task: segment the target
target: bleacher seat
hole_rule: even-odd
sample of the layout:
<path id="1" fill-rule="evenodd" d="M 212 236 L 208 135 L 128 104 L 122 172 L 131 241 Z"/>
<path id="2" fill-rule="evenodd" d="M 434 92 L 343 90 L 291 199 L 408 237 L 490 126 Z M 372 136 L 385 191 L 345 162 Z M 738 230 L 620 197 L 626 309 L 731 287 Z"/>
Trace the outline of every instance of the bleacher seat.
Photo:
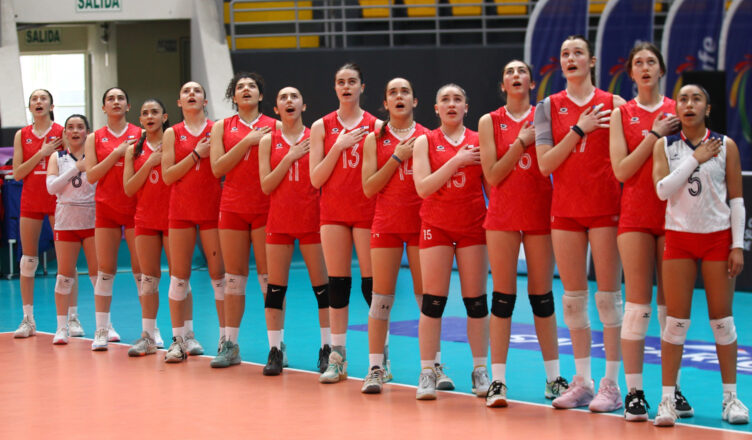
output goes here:
<path id="1" fill-rule="evenodd" d="M 253 24 L 277 21 L 295 21 L 297 16 L 297 21 L 312 20 L 313 12 L 309 9 L 312 5 L 313 1 L 270 1 L 268 2 L 245 2 L 235 3 L 235 10 L 233 20 L 236 26 L 244 23 Z M 293 48 L 298 47 L 298 39 L 294 36 L 270 36 L 268 37 L 238 37 L 235 42 L 237 49 L 270 49 Z M 301 36 L 299 43 L 301 48 L 320 47 L 319 36 Z M 230 3 L 224 3 L 224 16 L 226 25 L 230 23 Z M 231 38 L 228 32 L 228 45 L 232 45 Z M 277 8 L 289 8 L 285 10 L 273 10 Z M 296 2 L 299 10 L 295 11 Z"/>
<path id="2" fill-rule="evenodd" d="M 390 7 L 393 1 L 389 0 L 359 0 L 359 4 L 363 7 L 362 10 L 362 14 L 363 18 L 388 18 L 390 15 Z M 384 6 L 382 7 L 373 7 L 375 6 Z"/>

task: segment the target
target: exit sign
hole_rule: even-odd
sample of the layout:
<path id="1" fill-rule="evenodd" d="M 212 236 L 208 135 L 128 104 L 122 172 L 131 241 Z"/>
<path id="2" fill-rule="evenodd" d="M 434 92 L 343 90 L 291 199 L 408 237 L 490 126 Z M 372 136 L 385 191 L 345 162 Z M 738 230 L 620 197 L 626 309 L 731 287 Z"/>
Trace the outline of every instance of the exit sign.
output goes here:
<path id="1" fill-rule="evenodd" d="M 121 0 L 76 0 L 76 12 L 106 12 L 121 11 Z"/>

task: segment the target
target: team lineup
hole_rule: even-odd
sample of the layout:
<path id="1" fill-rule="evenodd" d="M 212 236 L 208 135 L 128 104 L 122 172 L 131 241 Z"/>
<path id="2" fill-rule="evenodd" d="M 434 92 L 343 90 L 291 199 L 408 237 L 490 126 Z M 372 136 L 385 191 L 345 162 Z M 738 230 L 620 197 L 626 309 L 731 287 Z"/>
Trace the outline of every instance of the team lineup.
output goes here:
<path id="1" fill-rule="evenodd" d="M 521 245 L 526 255 L 529 300 L 546 375 L 544 393 L 556 409 L 587 407 L 595 413 L 623 410 L 626 421 L 649 420 L 642 375 L 645 340 L 651 318 L 654 275 L 661 333 L 662 397 L 653 421 L 656 426 L 673 426 L 679 417 L 692 417 L 693 409 L 679 388 L 682 353 L 690 322 L 692 297 L 699 259 L 722 380 L 722 419 L 733 424 L 748 424 L 749 411 L 736 395 L 737 338 L 732 311 L 735 278 L 743 268 L 744 209 L 739 151 L 733 139 L 707 129 L 711 97 L 700 85 L 683 85 L 674 100 L 662 95 L 659 82 L 666 70 L 661 52 L 651 43 L 637 43 L 625 64 L 639 94 L 629 102 L 595 87 L 593 47 L 582 35 L 563 40 L 559 57 L 567 88 L 533 105 L 531 67 L 518 59 L 506 63 L 499 83 L 506 105 L 481 117 L 476 133 L 463 125 L 469 102 L 463 87 L 449 83 L 437 90 L 434 108 L 441 125 L 432 131 L 412 119 L 417 102 L 410 80 L 397 77 L 386 83 L 383 94 L 386 121 L 360 108 L 365 82 L 360 67 L 350 62 L 336 70 L 334 86 L 340 107 L 307 127 L 303 124 L 304 99 L 297 87 L 283 87 L 274 97 L 274 118 L 261 113 L 260 102 L 266 97 L 263 78 L 255 73 L 236 73 L 225 93 L 237 114 L 215 122 L 207 118 L 205 89 L 193 80 L 181 86 L 178 99 L 182 122 L 171 126 L 162 100 L 149 97 L 138 110 L 141 128 L 126 121 L 130 103 L 125 89 L 108 88 L 101 101 L 108 123 L 92 133 L 85 115 L 71 115 L 62 126 L 54 122 L 52 93 L 40 88 L 28 98 L 33 123 L 15 133 L 12 175 L 23 182 L 20 223 L 22 250 L 20 282 L 24 317 L 14 337 L 23 339 L 36 333 L 33 309 L 38 240 L 45 215 L 53 226 L 58 269 L 55 291 L 57 330 L 52 344 L 68 344 L 69 337 L 84 336 L 77 309 L 78 281 L 76 262 L 83 248 L 94 293 L 96 329 L 91 350 L 102 351 L 120 338 L 109 319 L 119 246 L 124 234 L 141 306 L 143 334 L 129 349 L 129 356 L 146 356 L 166 346 L 156 325 L 163 249 L 169 265 L 169 308 L 173 333 L 164 362 L 177 363 L 205 351 L 193 332 L 193 291 L 189 282 L 194 248 L 199 237 L 212 285 L 220 329 L 219 349 L 210 366 L 218 369 L 240 364 L 239 330 L 244 311 L 251 250 L 263 299 L 270 351 L 263 375 L 281 375 L 287 362 L 284 340 L 285 298 L 296 239 L 317 301 L 321 338 L 317 363 L 320 383 L 336 383 L 348 377 L 346 343 L 354 247 L 360 271 L 362 294 L 368 305 L 369 370 L 360 391 L 375 395 L 392 379 L 389 351 L 389 320 L 405 248 L 420 318 L 418 328 L 421 370 L 416 393 L 417 400 L 436 400 L 438 391 L 455 389 L 441 362 L 441 324 L 455 258 L 467 317 L 467 336 L 473 360 L 472 391 L 491 407 L 507 407 L 506 368 L 517 289 L 517 264 Z M 563 285 L 563 319 L 571 335 L 576 375 L 569 382 L 560 373 L 553 277 L 555 264 Z M 591 332 L 588 305 L 592 296 L 602 325 L 606 367 L 597 387 L 591 369 Z M 591 296 L 587 281 L 588 247 L 592 253 L 598 290 Z M 622 361 L 628 390 L 624 399 L 617 383 Z M 493 285 L 490 309 L 486 288 L 489 268 Z M 620 290 L 623 267 L 625 294 Z"/>

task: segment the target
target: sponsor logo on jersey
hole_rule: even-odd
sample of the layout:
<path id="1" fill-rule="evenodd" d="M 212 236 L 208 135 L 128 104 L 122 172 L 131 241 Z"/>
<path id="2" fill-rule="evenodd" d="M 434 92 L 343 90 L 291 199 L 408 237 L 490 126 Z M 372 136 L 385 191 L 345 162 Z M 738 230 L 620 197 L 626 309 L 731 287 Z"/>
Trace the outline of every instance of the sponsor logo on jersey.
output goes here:
<path id="1" fill-rule="evenodd" d="M 642 135 L 643 137 L 647 137 L 648 133 L 649 135 L 649 130 L 645 129 L 642 130 Z"/>
<path id="2" fill-rule="evenodd" d="M 32 143 L 32 139 L 28 138 L 26 140 L 27 145 L 28 144 Z"/>
<path id="3" fill-rule="evenodd" d="M 276 149 L 281 149 L 283 146 L 283 144 L 281 143 L 277 143 L 275 146 Z"/>
<path id="4" fill-rule="evenodd" d="M 188 138 L 184 135 L 181 135 L 180 138 L 181 141 L 184 141 Z"/>
<path id="5" fill-rule="evenodd" d="M 233 126 L 230 131 L 232 132 L 236 132 L 238 131 L 238 127 L 234 126 Z"/>
<path id="6" fill-rule="evenodd" d="M 445 151 L 445 147 L 442 145 L 437 145 L 436 148 L 437 151 Z"/>
<path id="7" fill-rule="evenodd" d="M 568 108 L 564 107 L 562 107 L 559 109 L 559 113 L 562 114 L 567 114 L 568 112 Z"/>
<path id="8" fill-rule="evenodd" d="M 383 144 L 385 145 L 389 145 L 391 144 L 391 140 L 387 139 L 385 140 L 384 140 Z"/>
<path id="9" fill-rule="evenodd" d="M 630 118 L 630 124 L 635 125 L 633 124 L 638 124 L 640 122 L 640 118 L 638 116 L 634 116 Z"/>
<path id="10" fill-rule="evenodd" d="M 107 142 L 110 140 L 106 137 L 103 137 L 101 141 L 103 142 Z"/>
<path id="11" fill-rule="evenodd" d="M 339 132 L 339 128 L 338 127 L 334 127 L 331 129 L 331 133 L 335 134 Z"/>
<path id="12" fill-rule="evenodd" d="M 136 136 L 134 135 L 129 135 L 127 138 L 127 140 L 132 140 L 136 138 Z"/>
<path id="13" fill-rule="evenodd" d="M 504 123 L 501 123 L 500 125 L 500 129 L 505 131 L 508 130 L 508 125 Z"/>

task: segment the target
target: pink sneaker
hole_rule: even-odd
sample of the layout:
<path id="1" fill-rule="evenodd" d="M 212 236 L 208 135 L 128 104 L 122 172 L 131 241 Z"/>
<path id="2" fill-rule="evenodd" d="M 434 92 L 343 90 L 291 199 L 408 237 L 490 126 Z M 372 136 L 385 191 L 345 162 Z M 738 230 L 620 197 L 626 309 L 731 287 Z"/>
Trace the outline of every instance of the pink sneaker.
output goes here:
<path id="1" fill-rule="evenodd" d="M 554 399 L 552 403 L 553 407 L 560 409 L 568 409 L 586 406 L 593 400 L 594 391 L 592 380 L 588 387 L 580 376 L 575 375 L 570 383 L 568 388 L 558 398 Z"/>
<path id="2" fill-rule="evenodd" d="M 622 407 L 620 390 L 617 383 L 605 377 L 601 379 L 597 395 L 593 398 L 589 405 L 590 412 L 612 412 Z"/>

